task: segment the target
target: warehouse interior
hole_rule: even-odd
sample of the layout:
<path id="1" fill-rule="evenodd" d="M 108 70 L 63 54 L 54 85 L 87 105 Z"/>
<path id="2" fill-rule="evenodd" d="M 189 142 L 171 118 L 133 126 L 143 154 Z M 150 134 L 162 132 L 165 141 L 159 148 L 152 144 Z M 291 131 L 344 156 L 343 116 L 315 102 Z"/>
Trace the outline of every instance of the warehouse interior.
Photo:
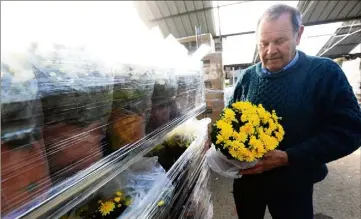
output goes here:
<path id="1" fill-rule="evenodd" d="M 264 10 L 276 4 L 284 4 L 297 8 L 301 13 L 305 29 L 298 49 L 309 55 L 329 58 L 338 64 L 344 72 L 361 108 L 361 1 L 354 0 L 342 1 L 216 1 L 99 1 L 39 2 L 1 1 L 1 218 L 55 218 L 64 219 L 93 218 L 214 219 L 238 219 L 233 196 L 233 180 L 217 174 L 208 167 L 206 154 L 210 146 L 212 126 L 219 118 L 232 95 L 241 71 L 260 62 L 257 46 L 257 23 Z M 352 154 L 329 164 L 329 176 L 314 187 L 314 219 L 358 219 L 361 214 L 361 196 L 360 189 L 361 159 L 360 148 Z M 272 218 L 267 210 L 265 219 Z"/>
<path id="2" fill-rule="evenodd" d="M 286 4 L 298 8 L 302 15 L 302 20 L 305 30 L 299 49 L 310 55 L 326 57 L 337 60 L 353 60 L 360 58 L 361 28 L 361 3 L 357 1 L 145 1 L 135 2 L 140 18 L 150 27 L 158 26 L 165 37 L 171 34 L 175 37 L 192 53 L 200 45 L 204 43 L 212 46 L 213 52 L 222 52 L 222 63 L 226 79 L 231 83 L 237 78 L 238 71 L 259 62 L 255 40 L 255 32 L 257 20 L 263 11 L 272 5 L 279 3 Z M 236 76 L 232 77 L 232 71 L 236 71 Z"/>

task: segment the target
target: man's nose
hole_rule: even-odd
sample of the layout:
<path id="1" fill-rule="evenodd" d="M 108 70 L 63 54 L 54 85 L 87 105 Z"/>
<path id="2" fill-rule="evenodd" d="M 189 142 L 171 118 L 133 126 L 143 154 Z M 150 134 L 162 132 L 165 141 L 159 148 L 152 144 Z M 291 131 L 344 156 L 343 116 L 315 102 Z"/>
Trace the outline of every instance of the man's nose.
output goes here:
<path id="1" fill-rule="evenodd" d="M 274 44 L 270 43 L 268 47 L 267 54 L 267 55 L 271 55 L 277 53 L 277 48 Z"/>

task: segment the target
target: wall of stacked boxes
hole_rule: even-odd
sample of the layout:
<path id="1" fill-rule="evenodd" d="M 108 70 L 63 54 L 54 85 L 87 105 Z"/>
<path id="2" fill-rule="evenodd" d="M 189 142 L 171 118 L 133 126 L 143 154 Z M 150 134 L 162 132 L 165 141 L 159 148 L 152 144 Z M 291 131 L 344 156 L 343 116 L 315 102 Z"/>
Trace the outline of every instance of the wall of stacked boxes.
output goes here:
<path id="1" fill-rule="evenodd" d="M 225 77 L 223 69 L 222 56 L 222 52 L 216 52 L 214 53 L 209 53 L 202 59 L 203 63 L 203 77 L 205 89 L 206 110 L 202 116 L 206 117 L 211 118 L 212 121 L 210 125 L 219 118 L 220 115 L 225 106 L 224 101 L 224 87 Z"/>

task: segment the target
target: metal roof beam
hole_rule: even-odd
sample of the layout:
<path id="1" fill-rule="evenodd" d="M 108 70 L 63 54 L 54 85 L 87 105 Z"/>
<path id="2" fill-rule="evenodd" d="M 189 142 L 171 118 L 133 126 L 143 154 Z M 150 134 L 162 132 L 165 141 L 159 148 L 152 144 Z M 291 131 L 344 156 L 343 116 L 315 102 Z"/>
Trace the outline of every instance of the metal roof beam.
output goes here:
<path id="1" fill-rule="evenodd" d="M 305 25 L 303 26 L 311 26 L 325 24 L 338 22 L 342 22 L 356 20 L 361 20 L 361 16 L 356 16 L 352 17 L 336 19 L 333 19 L 320 21 L 316 21 L 303 24 Z"/>
<path id="2" fill-rule="evenodd" d="M 346 58 L 348 60 L 353 60 L 357 58 L 361 58 L 361 53 L 355 53 L 353 54 L 334 54 L 329 56 L 325 56 L 332 59 L 334 59 L 343 57 Z"/>
<path id="3" fill-rule="evenodd" d="M 325 22 L 321 22 L 317 24 L 316 22 L 312 23 L 304 24 L 304 26 L 308 26 L 319 25 L 329 23 L 331 23 L 343 21 L 357 20 L 360 19 L 361 21 L 361 16 L 357 16 L 359 17 L 355 17 L 348 20 L 343 19 L 339 20 L 332 20 Z M 214 36 L 213 38 L 225 38 L 231 36 L 235 36 L 249 34 L 253 34 L 256 32 L 254 31 L 249 31 L 245 32 L 241 32 L 229 34 L 222 35 L 218 36 Z M 346 26 L 342 26 L 338 28 L 341 29 L 350 27 L 352 26 L 350 25 Z M 357 27 L 361 25 L 360 24 L 356 24 L 351 27 Z"/>
<path id="4" fill-rule="evenodd" d="M 232 36 L 244 35 L 249 34 L 253 34 L 256 32 L 254 31 L 248 31 L 246 32 L 241 32 L 229 34 L 226 34 L 218 36 L 214 36 L 213 39 L 220 38 L 224 38 Z"/>
<path id="5" fill-rule="evenodd" d="M 206 8 L 205 8 L 189 11 L 176 14 L 163 17 L 150 20 L 150 22 L 155 22 L 163 20 L 169 18 L 173 18 L 173 17 L 185 15 L 193 13 L 206 11 L 211 10 L 217 7 L 208 7 Z"/>
<path id="6" fill-rule="evenodd" d="M 161 18 L 157 18 L 149 20 L 149 22 L 154 22 L 162 20 L 167 18 L 171 18 L 177 16 L 186 15 L 192 13 L 201 12 L 205 12 L 209 10 L 216 9 L 233 5 L 245 3 L 249 2 L 251 1 L 243 1 L 239 2 L 229 3 L 228 4 L 217 6 L 206 7 L 199 9 L 192 10 L 183 12 L 176 14 L 171 15 L 162 17 Z M 203 4 L 205 5 L 204 2 Z"/>

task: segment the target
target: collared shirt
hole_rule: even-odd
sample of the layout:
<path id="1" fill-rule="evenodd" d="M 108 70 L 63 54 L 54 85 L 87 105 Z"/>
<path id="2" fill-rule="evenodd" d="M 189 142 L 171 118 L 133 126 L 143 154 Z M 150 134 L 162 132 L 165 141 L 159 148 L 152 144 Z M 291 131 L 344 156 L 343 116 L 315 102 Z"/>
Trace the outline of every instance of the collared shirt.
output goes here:
<path id="1" fill-rule="evenodd" d="M 283 71 L 286 70 L 294 65 L 297 61 L 299 57 L 299 55 L 298 51 L 296 51 L 296 55 L 295 56 L 284 68 L 277 72 L 274 73 L 278 73 Z M 268 74 L 272 74 L 272 72 L 271 72 L 266 68 L 263 67 L 262 70 L 263 73 Z"/>

